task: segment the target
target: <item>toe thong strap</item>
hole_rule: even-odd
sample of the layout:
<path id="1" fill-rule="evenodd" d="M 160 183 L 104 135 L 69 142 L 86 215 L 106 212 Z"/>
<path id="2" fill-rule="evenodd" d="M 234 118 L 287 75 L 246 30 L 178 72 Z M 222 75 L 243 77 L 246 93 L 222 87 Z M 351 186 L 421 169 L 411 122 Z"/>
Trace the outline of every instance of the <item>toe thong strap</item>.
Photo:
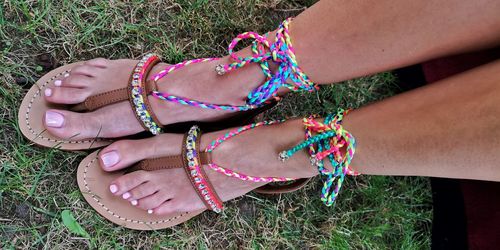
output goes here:
<path id="1" fill-rule="evenodd" d="M 118 89 L 98 94 L 88 97 L 84 102 L 74 105 L 70 110 L 78 112 L 89 111 L 93 111 L 104 106 L 112 104 L 119 102 L 128 100 L 128 92 L 127 88 Z"/>
<path id="2" fill-rule="evenodd" d="M 155 135 L 159 133 L 163 127 L 152 110 L 148 98 L 148 94 L 156 90 L 155 81 L 145 81 L 148 75 L 154 66 L 160 62 L 159 56 L 152 54 L 148 54 L 140 60 L 131 73 L 129 80 L 129 86 L 125 88 L 116 89 L 88 97 L 84 102 L 77 104 L 71 107 L 70 110 L 78 112 L 86 112 L 95 110 L 108 105 L 128 100 L 130 103 L 136 117 L 145 130 L 149 131 Z"/>

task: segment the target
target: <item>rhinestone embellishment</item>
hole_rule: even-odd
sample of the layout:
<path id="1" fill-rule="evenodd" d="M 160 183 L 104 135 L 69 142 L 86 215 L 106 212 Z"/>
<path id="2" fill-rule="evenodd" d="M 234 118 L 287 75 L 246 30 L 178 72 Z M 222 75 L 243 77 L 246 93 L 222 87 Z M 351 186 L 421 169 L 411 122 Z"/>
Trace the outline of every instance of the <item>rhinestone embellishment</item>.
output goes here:
<path id="1" fill-rule="evenodd" d="M 208 184 L 206 178 L 201 170 L 200 162 L 198 158 L 197 147 L 196 143 L 197 141 L 197 137 L 200 136 L 200 130 L 197 126 L 193 126 L 188 132 L 185 141 L 185 158 L 187 162 L 187 166 L 188 174 L 191 179 L 195 185 L 194 186 L 203 202 L 204 201 L 206 206 L 213 211 L 217 213 L 222 212 L 223 205 L 218 199 L 213 191 Z"/>
<path id="2" fill-rule="evenodd" d="M 280 152 L 278 156 L 279 156 L 279 160 L 283 162 L 284 162 L 289 159 L 289 156 L 286 151 L 281 151 L 283 152 Z"/>
<path id="3" fill-rule="evenodd" d="M 215 69 L 216 73 L 219 75 L 224 75 L 226 72 L 224 68 L 224 67 L 225 66 L 220 64 L 216 66 Z"/>
<path id="4" fill-rule="evenodd" d="M 135 112 L 144 125 L 153 135 L 157 135 L 161 132 L 161 128 L 154 121 L 151 115 L 147 110 L 144 101 L 144 92 L 142 87 L 145 81 L 145 72 L 151 63 L 160 58 L 154 54 L 146 54 L 136 66 L 133 71 L 132 79 L 131 83 L 131 89 L 130 93 L 134 106 Z"/>

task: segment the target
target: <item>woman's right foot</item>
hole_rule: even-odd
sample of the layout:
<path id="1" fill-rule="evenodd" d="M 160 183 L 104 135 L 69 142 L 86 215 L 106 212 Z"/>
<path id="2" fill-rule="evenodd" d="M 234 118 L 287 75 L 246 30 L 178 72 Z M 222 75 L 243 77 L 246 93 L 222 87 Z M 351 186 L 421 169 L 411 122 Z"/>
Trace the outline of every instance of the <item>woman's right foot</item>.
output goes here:
<path id="1" fill-rule="evenodd" d="M 217 64 L 228 63 L 227 57 L 220 60 L 200 63 L 187 66 L 160 79 L 157 83 L 158 91 L 209 103 L 220 104 L 244 105 L 247 93 L 264 81 L 264 77 L 258 65 L 250 65 L 246 67 L 222 76 L 217 75 L 214 69 Z M 77 140 L 92 138 L 112 138 L 125 136 L 138 133 L 144 130 L 127 100 L 109 105 L 88 113 L 78 113 L 67 110 L 53 109 L 46 111 L 44 122 L 46 129 L 52 134 L 61 138 L 70 138 Z M 47 88 L 44 93 L 46 101 L 57 104 L 76 104 L 84 101 L 87 97 L 112 90 L 127 87 L 131 73 L 138 61 L 125 59 L 117 60 L 110 60 L 98 58 L 86 62 L 82 65 L 74 67 L 71 73 L 56 79 L 54 83 L 55 87 Z M 165 125 L 186 121 L 214 121 L 231 116 L 234 112 L 198 108 L 165 101 L 149 96 L 150 106 L 160 122 Z M 160 63 L 153 68 L 149 77 L 164 69 L 168 64 Z"/>

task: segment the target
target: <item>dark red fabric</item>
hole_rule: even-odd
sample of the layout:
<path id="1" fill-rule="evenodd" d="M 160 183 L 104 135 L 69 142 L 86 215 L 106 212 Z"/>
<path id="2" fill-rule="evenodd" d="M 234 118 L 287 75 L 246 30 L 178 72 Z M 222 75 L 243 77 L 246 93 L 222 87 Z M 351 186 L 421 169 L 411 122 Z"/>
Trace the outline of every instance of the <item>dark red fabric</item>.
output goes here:
<path id="1" fill-rule="evenodd" d="M 500 249 L 500 182 L 492 182 L 465 180 L 461 180 L 460 185 L 463 196 L 467 229 L 467 240 L 469 249 L 476 250 Z M 449 57 L 428 62 L 422 64 L 422 68 L 427 82 L 431 83 L 492 61 L 500 58 L 500 48 L 490 50 Z"/>

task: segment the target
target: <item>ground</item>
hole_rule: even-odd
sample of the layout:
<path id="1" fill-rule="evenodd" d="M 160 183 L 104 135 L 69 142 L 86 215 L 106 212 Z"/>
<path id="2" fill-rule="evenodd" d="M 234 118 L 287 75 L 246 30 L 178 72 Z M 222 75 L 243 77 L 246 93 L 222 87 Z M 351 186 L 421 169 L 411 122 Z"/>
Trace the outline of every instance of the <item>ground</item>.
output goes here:
<path id="1" fill-rule="evenodd" d="M 265 197 L 254 193 L 227 203 L 227 210 L 221 215 L 208 212 L 174 228 L 151 232 L 139 232 L 118 227 L 99 216 L 83 199 L 76 182 L 76 169 L 80 160 L 90 152 L 69 153 L 34 146 L 24 139 L 17 126 L 17 110 L 25 92 L 39 77 L 53 68 L 66 63 L 98 57 L 117 58 L 138 58 L 146 52 L 158 52 L 166 62 L 173 63 L 192 58 L 223 55 L 230 39 L 239 33 L 250 30 L 265 32 L 275 27 L 286 17 L 296 15 L 315 1 L 206 0 L 150 1 L 41 1 L 13 0 L 0 3 L 0 249 L 15 249 L 137 248 L 146 249 L 176 248 L 301 249 L 309 248 L 330 249 L 430 249 L 430 227 L 432 214 L 431 195 L 428 179 L 411 177 L 349 177 L 334 207 L 325 207 L 319 199 L 319 178 L 298 192 L 279 196 Z M 284 102 L 264 116 L 268 119 L 307 115 L 313 113 L 325 114 L 339 107 L 355 108 L 398 93 L 397 80 L 391 71 L 326 87 L 319 93 L 289 95 Z M 61 212 L 68 209 L 89 236 L 82 236 L 70 231 L 61 220 Z"/>

